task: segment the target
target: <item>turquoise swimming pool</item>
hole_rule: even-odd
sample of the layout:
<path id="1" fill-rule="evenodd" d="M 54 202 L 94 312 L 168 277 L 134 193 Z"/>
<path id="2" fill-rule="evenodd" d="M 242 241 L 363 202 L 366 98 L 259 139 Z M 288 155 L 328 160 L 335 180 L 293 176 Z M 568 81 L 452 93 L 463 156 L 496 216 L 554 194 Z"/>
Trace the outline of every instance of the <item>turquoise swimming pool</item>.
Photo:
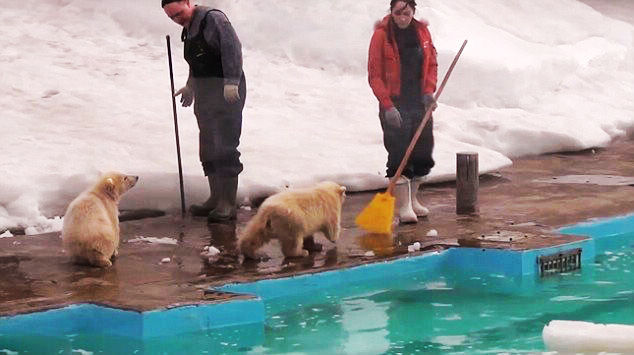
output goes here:
<path id="1" fill-rule="evenodd" d="M 299 352 L 304 353 L 373 353 L 467 353 L 532 352 L 545 350 L 541 337 L 543 326 L 556 319 L 592 321 L 602 323 L 634 324 L 634 279 L 624 279 L 623 275 L 634 269 L 634 254 L 631 245 L 598 255 L 595 262 L 581 270 L 523 286 L 521 280 L 499 274 L 480 275 L 441 269 L 440 275 L 420 274 L 401 279 L 388 280 L 360 286 L 341 294 L 330 292 L 308 298 L 286 298 L 272 301 L 267 304 L 267 318 L 264 343 L 254 349 L 259 353 Z M 302 306 L 289 307 L 294 304 Z"/>
<path id="2" fill-rule="evenodd" d="M 200 308 L 191 308 L 172 315 L 144 315 L 134 328 L 112 334 L 112 324 L 102 324 L 97 320 L 85 331 L 70 329 L 44 335 L 25 334 L 39 324 L 60 324 L 61 313 L 49 320 L 43 313 L 17 323 L 19 317 L 0 319 L 0 353 L 25 352 L 70 353 L 74 351 L 100 353 L 225 353 L 276 354 L 281 353 L 318 354 L 513 353 L 527 353 L 545 350 L 541 336 L 542 328 L 551 320 L 580 320 L 601 323 L 634 324 L 634 276 L 634 215 L 586 223 L 562 229 L 562 233 L 590 235 L 593 239 L 560 247 L 521 253 L 508 251 L 461 248 L 428 255 L 307 276 L 224 286 L 222 290 L 255 294 L 260 298 L 218 312 Z M 582 247 L 583 266 L 580 270 L 540 279 L 535 261 L 537 256 Z M 193 321 L 197 324 L 191 331 L 182 328 Z M 102 314 L 103 319 L 111 318 L 112 314 Z M 68 316 L 63 322 L 74 322 Z"/>

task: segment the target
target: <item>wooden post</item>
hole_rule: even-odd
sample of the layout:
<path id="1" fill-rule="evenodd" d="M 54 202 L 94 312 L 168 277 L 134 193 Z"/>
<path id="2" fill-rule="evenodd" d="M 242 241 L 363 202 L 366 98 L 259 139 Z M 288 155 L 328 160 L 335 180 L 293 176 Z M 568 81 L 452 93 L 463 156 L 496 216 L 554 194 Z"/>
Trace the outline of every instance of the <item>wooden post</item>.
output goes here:
<path id="1" fill-rule="evenodd" d="M 478 153 L 474 152 L 459 152 L 457 155 L 456 190 L 456 214 L 478 214 L 478 198 L 479 178 Z"/>

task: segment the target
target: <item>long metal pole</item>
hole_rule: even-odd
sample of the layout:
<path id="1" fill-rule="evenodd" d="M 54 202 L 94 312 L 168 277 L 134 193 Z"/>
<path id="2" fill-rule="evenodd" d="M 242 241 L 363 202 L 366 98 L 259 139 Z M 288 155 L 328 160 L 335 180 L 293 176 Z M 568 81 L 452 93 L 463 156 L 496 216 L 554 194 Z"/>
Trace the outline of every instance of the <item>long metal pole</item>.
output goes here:
<path id="1" fill-rule="evenodd" d="M 171 51 L 170 36 L 166 36 L 169 67 L 171 90 L 172 105 L 173 111 L 176 144 L 178 163 L 180 185 L 181 205 L 182 217 L 185 217 L 186 213 L 185 203 L 184 188 L 181 157 L 180 150 L 179 134 L 175 96 L 174 84 L 173 71 Z"/>

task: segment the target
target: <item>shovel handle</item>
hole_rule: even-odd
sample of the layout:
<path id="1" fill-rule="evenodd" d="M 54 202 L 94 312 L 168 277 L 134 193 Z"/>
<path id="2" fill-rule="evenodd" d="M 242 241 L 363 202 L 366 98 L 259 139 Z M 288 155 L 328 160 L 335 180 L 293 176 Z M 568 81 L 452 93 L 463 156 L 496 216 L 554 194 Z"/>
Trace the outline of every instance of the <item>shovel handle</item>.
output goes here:
<path id="1" fill-rule="evenodd" d="M 390 179 L 387 190 L 386 192 L 392 195 L 396 184 L 396 182 L 401 175 L 418 140 L 424 128 L 431 117 L 432 109 L 430 108 L 426 110 L 426 111 L 423 119 L 412 139 L 398 168 L 394 176 Z M 441 84 L 434 97 L 435 101 L 437 101 L 441 94 L 460 56 L 468 41 L 465 40 L 447 71 Z"/>

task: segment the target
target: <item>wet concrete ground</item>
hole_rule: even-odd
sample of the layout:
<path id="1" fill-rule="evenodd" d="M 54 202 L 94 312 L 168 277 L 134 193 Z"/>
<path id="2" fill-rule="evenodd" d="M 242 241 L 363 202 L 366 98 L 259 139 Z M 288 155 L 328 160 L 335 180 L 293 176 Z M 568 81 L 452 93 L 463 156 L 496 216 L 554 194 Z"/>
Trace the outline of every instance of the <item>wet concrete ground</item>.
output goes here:
<path id="1" fill-rule="evenodd" d="M 398 226 L 393 238 L 368 235 L 354 226 L 354 218 L 369 202 L 376 192 L 349 194 L 344 206 L 342 222 L 343 231 L 340 240 L 334 245 L 318 234 L 316 241 L 323 245 L 323 250 L 301 259 L 284 259 L 276 240 L 262 248 L 270 259 L 258 261 L 245 260 L 235 252 L 235 235 L 256 211 L 241 209 L 236 223 L 207 225 L 204 218 L 181 218 L 175 215 L 121 222 L 122 242 L 119 257 L 112 268 L 105 270 L 71 264 L 63 250 L 58 233 L 0 239 L 0 316 L 54 308 L 73 303 L 89 302 L 127 309 L 143 311 L 201 302 L 219 302 L 239 296 L 203 291 L 212 286 L 328 270 L 401 257 L 408 255 L 407 246 L 416 241 L 422 242 L 422 250 L 416 254 L 452 247 L 471 246 L 520 250 L 553 246 L 585 238 L 553 234 L 555 228 L 592 218 L 621 215 L 634 211 L 634 187 L 624 183 L 605 183 L 606 177 L 593 178 L 592 175 L 634 177 L 634 140 L 620 140 L 607 148 L 580 152 L 555 154 L 517 159 L 513 166 L 494 173 L 481 176 L 479 195 L 479 216 L 456 216 L 455 211 L 455 183 L 424 185 L 421 194 L 432 214 L 415 225 Z M 140 237 L 172 238 L 178 241 L 174 244 L 163 244 L 129 241 Z M 210 259 L 200 255 L 204 247 L 211 244 L 222 251 L 218 259 Z M 438 236 L 426 236 L 432 228 L 438 232 Z M 162 263 L 163 258 L 170 258 L 170 262 Z M 375 255 L 366 255 L 370 249 Z"/>

